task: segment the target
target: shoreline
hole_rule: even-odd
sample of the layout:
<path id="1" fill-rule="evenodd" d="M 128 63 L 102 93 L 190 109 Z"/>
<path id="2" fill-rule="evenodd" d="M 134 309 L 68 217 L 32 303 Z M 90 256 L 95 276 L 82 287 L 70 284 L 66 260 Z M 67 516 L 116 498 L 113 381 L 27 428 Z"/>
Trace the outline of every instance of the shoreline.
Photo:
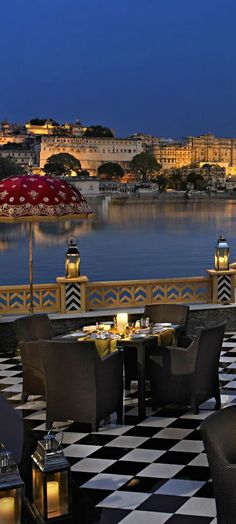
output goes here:
<path id="1" fill-rule="evenodd" d="M 143 202 L 151 202 L 155 203 L 160 202 L 169 202 L 167 203 L 183 202 L 212 201 L 222 202 L 229 201 L 236 202 L 236 192 L 229 193 L 211 194 L 199 193 L 193 194 L 186 196 L 181 191 L 181 194 L 161 193 L 162 194 L 152 193 L 135 195 L 131 193 L 116 193 L 108 192 L 101 194 L 97 195 L 97 197 L 106 199 L 104 198 L 109 197 L 111 202 L 114 204 L 121 204 L 129 202 L 129 204 L 137 204 Z M 90 198 L 90 196 L 86 198 Z"/>

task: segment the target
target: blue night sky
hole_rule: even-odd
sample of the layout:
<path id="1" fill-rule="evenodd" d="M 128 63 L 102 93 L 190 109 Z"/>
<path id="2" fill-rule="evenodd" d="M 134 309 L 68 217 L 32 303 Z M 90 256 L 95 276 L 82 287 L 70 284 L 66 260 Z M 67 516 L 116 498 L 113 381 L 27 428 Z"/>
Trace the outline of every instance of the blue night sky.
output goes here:
<path id="1" fill-rule="evenodd" d="M 236 34 L 235 30 L 236 0 L 1 0 L 0 35 L 1 50 L 0 119 L 6 118 L 12 121 L 23 121 L 35 117 L 52 117 L 60 121 L 74 121 L 78 118 L 85 124 L 103 124 L 114 128 L 120 137 L 138 131 L 156 135 L 178 137 L 210 132 L 220 136 L 236 136 Z"/>

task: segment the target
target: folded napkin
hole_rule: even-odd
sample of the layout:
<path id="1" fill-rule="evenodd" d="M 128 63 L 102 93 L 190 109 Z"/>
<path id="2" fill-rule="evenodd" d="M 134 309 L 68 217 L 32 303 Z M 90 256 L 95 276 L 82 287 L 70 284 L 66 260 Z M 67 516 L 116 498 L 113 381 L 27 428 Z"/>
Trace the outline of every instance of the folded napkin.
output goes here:
<path id="1" fill-rule="evenodd" d="M 117 351 L 117 340 L 113 339 L 103 339 L 99 338 L 101 339 L 96 339 L 95 342 L 96 348 L 101 358 L 102 358 L 106 357 L 109 353 Z"/>

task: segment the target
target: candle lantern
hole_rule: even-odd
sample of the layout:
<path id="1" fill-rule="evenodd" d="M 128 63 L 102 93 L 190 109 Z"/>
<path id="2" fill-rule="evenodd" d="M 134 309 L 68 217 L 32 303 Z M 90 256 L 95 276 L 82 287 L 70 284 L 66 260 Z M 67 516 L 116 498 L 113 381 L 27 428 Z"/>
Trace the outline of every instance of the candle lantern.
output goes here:
<path id="1" fill-rule="evenodd" d="M 59 520 L 63 517 L 63 522 L 70 518 L 71 503 L 70 498 L 70 464 L 64 455 L 62 446 L 55 438 L 52 434 L 48 433 L 42 440 L 38 442 L 36 450 L 32 456 L 33 464 L 32 475 L 33 473 L 33 509 L 36 515 L 37 520 L 41 523 L 46 523 Z"/>
<path id="2" fill-rule="evenodd" d="M 66 278 L 75 278 L 79 277 L 80 273 L 80 254 L 77 247 L 76 241 L 74 237 L 69 237 L 68 240 L 68 250 L 66 254 L 65 261 Z"/>
<path id="3" fill-rule="evenodd" d="M 126 313 L 118 313 L 117 316 L 117 332 L 121 334 L 124 334 L 127 326 L 128 326 L 128 314 Z"/>
<path id="4" fill-rule="evenodd" d="M 18 467 L 10 452 L 8 451 L 1 445 L 0 454 L 0 524 L 20 524 L 21 520 L 21 507 L 24 484 L 19 474 Z"/>
<path id="5" fill-rule="evenodd" d="M 229 270 L 229 247 L 224 236 L 221 235 L 218 240 L 217 247 L 216 245 L 215 252 L 215 270 L 219 271 L 222 270 Z"/>

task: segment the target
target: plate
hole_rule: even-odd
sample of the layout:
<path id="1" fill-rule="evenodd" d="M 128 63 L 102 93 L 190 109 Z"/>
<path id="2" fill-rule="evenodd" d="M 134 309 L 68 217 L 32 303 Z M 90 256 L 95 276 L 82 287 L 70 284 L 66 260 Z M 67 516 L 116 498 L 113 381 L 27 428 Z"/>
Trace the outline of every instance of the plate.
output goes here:
<path id="1" fill-rule="evenodd" d="M 170 323 L 157 323 L 153 325 L 156 327 L 160 327 L 158 326 L 163 327 L 169 327 L 173 325 Z"/>
<path id="2" fill-rule="evenodd" d="M 76 331 L 78 332 L 73 332 L 69 334 L 63 336 L 65 337 L 62 338 L 69 338 L 74 337 L 78 338 L 83 337 L 86 335 L 84 334 L 86 333 L 82 332 Z"/>

